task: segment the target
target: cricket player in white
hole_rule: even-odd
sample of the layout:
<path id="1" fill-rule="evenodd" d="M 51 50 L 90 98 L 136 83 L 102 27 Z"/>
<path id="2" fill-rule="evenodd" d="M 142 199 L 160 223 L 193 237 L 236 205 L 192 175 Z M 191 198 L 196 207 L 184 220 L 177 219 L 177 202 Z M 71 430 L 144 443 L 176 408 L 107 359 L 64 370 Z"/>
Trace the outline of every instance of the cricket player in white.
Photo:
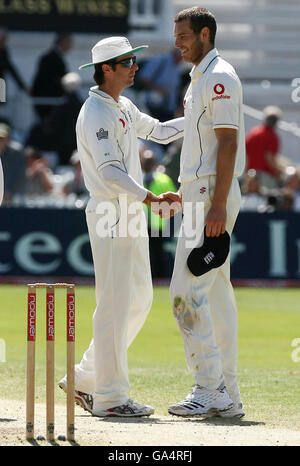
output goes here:
<path id="1" fill-rule="evenodd" d="M 214 45 L 216 23 L 213 15 L 204 8 L 195 7 L 181 12 L 175 17 L 175 46 L 180 49 L 184 61 L 193 63 L 194 67 L 190 73 L 191 83 L 184 98 L 185 116 L 184 141 L 181 154 L 180 187 L 179 194 L 166 193 L 163 199 L 177 201 L 182 199 L 183 213 L 187 202 L 193 202 L 193 215 L 197 201 L 204 204 L 204 220 L 207 236 L 217 237 L 226 230 L 231 234 L 239 211 L 241 196 L 237 177 L 243 173 L 245 161 L 245 146 L 241 83 L 232 66 L 222 59 Z M 195 384 L 192 390 L 184 400 L 169 407 L 169 413 L 180 416 L 211 415 L 219 415 L 225 417 L 242 417 L 244 413 L 237 381 L 237 312 L 233 289 L 230 280 L 230 262 L 229 255 L 223 266 L 212 270 L 198 277 L 194 276 L 187 267 L 187 258 L 192 249 L 188 247 L 184 230 L 178 240 L 175 262 L 170 291 L 174 314 L 183 340 L 187 364 L 195 380 Z M 203 243 L 203 235 L 199 245 Z"/>
<path id="2" fill-rule="evenodd" d="M 94 78 L 98 86 L 91 88 L 89 95 L 80 112 L 76 126 L 78 149 L 86 186 L 90 193 L 86 214 L 95 271 L 97 305 L 93 319 L 93 339 L 82 360 L 75 368 L 76 401 L 95 416 L 147 416 L 155 412 L 151 406 L 139 404 L 128 398 L 129 383 L 128 374 L 127 350 L 144 323 L 152 304 L 153 295 L 147 230 L 142 203 L 159 202 L 159 198 L 144 188 L 138 148 L 138 137 L 166 144 L 183 136 L 184 119 L 180 118 L 163 123 L 143 113 L 126 97 L 121 96 L 122 91 L 133 84 L 135 73 L 138 69 L 134 54 L 148 46 L 141 46 L 133 49 L 125 37 L 112 37 L 99 41 L 92 49 L 93 62 L 80 68 L 95 66 Z M 128 230 L 122 237 L 121 228 L 129 226 L 134 217 L 139 230 L 143 230 L 143 234 L 137 236 Z M 66 378 L 60 381 L 61 388 L 66 389 Z M 111 218 L 107 214 L 107 210 L 116 215 Z"/>

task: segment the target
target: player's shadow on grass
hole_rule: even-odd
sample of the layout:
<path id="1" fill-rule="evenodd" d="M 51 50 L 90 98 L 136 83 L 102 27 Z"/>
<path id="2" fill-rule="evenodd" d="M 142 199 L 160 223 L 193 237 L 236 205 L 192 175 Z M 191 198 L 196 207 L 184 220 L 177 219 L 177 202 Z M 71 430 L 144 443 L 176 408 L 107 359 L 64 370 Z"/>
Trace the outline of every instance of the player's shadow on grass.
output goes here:
<path id="1" fill-rule="evenodd" d="M 127 423 L 132 424 L 136 423 L 149 424 L 160 424 L 165 423 L 164 421 L 159 418 L 155 417 L 116 417 L 118 416 L 112 417 L 106 417 L 98 418 L 94 415 L 94 419 L 98 419 L 100 421 L 110 423 Z"/>
<path id="2" fill-rule="evenodd" d="M 180 422 L 189 422 L 222 426 L 234 425 L 244 427 L 260 425 L 265 425 L 264 422 L 253 421 L 244 419 L 234 418 L 200 418 L 202 417 L 194 418 L 174 417 L 169 416 L 171 417 L 167 419 L 163 419 L 156 417 L 145 418 L 143 417 L 122 418 L 120 417 L 107 417 L 101 418 L 93 417 L 100 421 L 108 423 L 117 423 L 132 424 L 136 423 L 143 424 L 172 424 Z"/>
<path id="3" fill-rule="evenodd" d="M 192 422 L 196 422 L 204 424 L 208 424 L 218 426 L 225 426 L 234 425 L 242 427 L 254 426 L 261 425 L 265 425 L 265 423 L 263 422 L 254 421 L 248 420 L 241 418 L 225 418 L 214 417 L 210 418 L 190 418 L 189 420 Z"/>
<path id="4" fill-rule="evenodd" d="M 4 418 L 0 418 L 0 423 L 3 422 L 15 422 L 18 420 L 16 419 L 12 419 Z"/>

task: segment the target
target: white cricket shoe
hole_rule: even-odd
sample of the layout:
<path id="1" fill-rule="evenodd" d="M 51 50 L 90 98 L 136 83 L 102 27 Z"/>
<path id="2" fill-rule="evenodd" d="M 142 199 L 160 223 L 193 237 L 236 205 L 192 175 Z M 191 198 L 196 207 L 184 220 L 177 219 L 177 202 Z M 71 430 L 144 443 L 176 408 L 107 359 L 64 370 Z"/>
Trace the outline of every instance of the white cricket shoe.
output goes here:
<path id="1" fill-rule="evenodd" d="M 233 403 L 226 390 L 225 387 L 212 390 L 202 387 L 198 385 L 194 385 L 192 390 L 183 401 L 177 403 L 169 407 L 168 412 L 173 415 L 190 417 L 193 416 L 200 416 L 204 414 L 211 413 L 216 411 L 220 412 L 224 412 L 232 407 Z"/>
<path id="2" fill-rule="evenodd" d="M 221 411 L 216 413 L 215 416 L 225 418 L 241 418 L 245 416 L 245 412 L 244 412 L 242 403 L 237 403 L 239 404 L 234 404 L 232 407 L 225 411 Z"/>
<path id="3" fill-rule="evenodd" d="M 102 417 L 134 417 L 149 416 L 154 413 L 154 409 L 152 406 L 139 404 L 130 399 L 124 404 L 119 406 L 106 409 L 98 410 L 95 409 L 93 412 L 93 416 Z"/>
<path id="4" fill-rule="evenodd" d="M 75 397 L 75 403 L 86 411 L 92 413 L 93 405 L 93 396 L 89 394 L 76 390 L 74 395 Z M 67 393 L 67 388 L 66 377 L 64 377 L 59 383 L 59 387 Z"/>

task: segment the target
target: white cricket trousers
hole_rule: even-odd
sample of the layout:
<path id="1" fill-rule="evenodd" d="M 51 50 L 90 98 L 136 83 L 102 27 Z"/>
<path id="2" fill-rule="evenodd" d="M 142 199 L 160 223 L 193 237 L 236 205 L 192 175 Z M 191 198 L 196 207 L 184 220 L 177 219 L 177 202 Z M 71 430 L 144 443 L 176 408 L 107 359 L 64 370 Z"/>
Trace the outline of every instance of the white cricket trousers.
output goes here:
<path id="1" fill-rule="evenodd" d="M 230 257 L 219 269 L 214 269 L 199 277 L 192 275 L 186 264 L 188 256 L 193 247 L 187 247 L 187 237 L 182 224 L 177 246 L 174 268 L 170 289 L 173 310 L 183 341 L 187 365 L 194 378 L 195 383 L 210 389 L 216 389 L 224 382 L 229 394 L 234 403 L 240 403 L 240 394 L 237 381 L 237 311 L 233 288 L 230 281 Z M 196 202 L 203 202 L 204 210 L 204 220 L 209 210 L 214 192 L 216 176 L 208 176 L 189 183 L 181 184 L 184 216 L 189 214 L 185 210 L 184 202 L 192 203 L 193 219 L 193 228 L 195 228 L 195 216 Z M 227 202 L 227 217 L 226 230 L 231 234 L 240 208 L 241 196 L 238 180 L 234 177 Z M 199 248 L 203 243 L 203 235 L 202 233 Z"/>
<path id="2" fill-rule="evenodd" d="M 128 372 L 127 350 L 143 325 L 152 305 L 153 293 L 149 254 L 148 237 L 99 237 L 96 231 L 97 223 L 100 217 L 95 211 L 96 206 L 99 200 L 91 199 L 88 204 L 86 211 L 86 215 L 95 272 L 96 300 L 97 305 L 93 317 L 93 338 L 80 363 L 75 369 L 75 389 L 94 395 L 94 410 L 105 409 L 123 404 L 128 400 L 129 381 Z M 116 205 L 118 201 L 109 201 Z M 141 215 L 144 215 L 141 207 Z M 121 218 L 117 218 L 118 224 Z"/>

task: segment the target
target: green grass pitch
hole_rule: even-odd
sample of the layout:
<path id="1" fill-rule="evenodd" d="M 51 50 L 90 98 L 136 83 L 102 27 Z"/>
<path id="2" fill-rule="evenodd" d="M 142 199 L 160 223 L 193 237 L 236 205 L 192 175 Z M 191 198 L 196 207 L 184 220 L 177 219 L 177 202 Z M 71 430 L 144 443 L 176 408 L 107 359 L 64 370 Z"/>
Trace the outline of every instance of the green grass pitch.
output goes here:
<path id="1" fill-rule="evenodd" d="M 248 420 L 266 423 L 270 426 L 300 428 L 300 363 L 299 359 L 300 355 L 292 345 L 293 340 L 300 337 L 300 289 L 273 289 L 237 288 L 235 292 L 239 311 L 239 384 Z M 131 388 L 130 396 L 138 401 L 152 404 L 156 409 L 157 414 L 166 415 L 168 405 L 185 397 L 193 381 L 186 368 L 183 347 L 177 326 L 171 310 L 168 288 L 155 288 L 153 307 L 146 323 L 129 350 L 129 361 Z M 25 399 L 26 383 L 26 328 L 27 290 L 26 286 L 0 285 L 0 341 L 5 343 L 6 353 L 6 362 L 0 362 L 0 398 Z M 80 361 L 82 354 L 89 344 L 92 334 L 92 317 L 95 305 L 94 287 L 83 287 L 77 286 L 76 291 L 76 362 Z M 36 393 L 37 401 L 45 401 L 45 290 L 38 290 L 37 348 L 36 353 Z M 57 382 L 65 373 L 66 356 L 65 311 L 65 290 L 56 290 L 56 344 L 55 353 Z M 58 389 L 56 395 L 56 402 L 64 404 L 66 396 Z"/>

